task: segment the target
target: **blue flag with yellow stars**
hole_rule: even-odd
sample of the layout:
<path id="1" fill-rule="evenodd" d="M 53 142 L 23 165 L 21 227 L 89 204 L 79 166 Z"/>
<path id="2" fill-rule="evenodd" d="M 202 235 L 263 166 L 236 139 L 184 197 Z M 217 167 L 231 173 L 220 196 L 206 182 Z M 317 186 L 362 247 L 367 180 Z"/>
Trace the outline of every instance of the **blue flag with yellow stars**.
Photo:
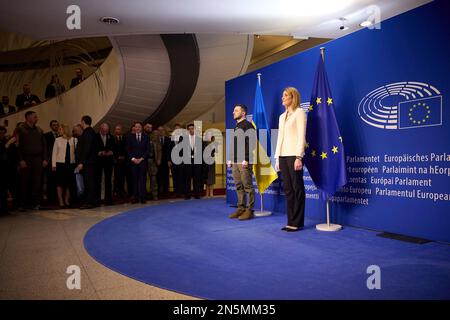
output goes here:
<path id="1" fill-rule="evenodd" d="M 313 87 L 307 119 L 306 140 L 306 146 L 304 158 L 304 162 L 315 185 L 322 193 L 322 196 L 325 200 L 332 196 L 340 187 L 344 186 L 347 182 L 343 140 L 341 136 L 335 115 L 335 107 L 328 80 L 322 56 L 320 56 Z"/>

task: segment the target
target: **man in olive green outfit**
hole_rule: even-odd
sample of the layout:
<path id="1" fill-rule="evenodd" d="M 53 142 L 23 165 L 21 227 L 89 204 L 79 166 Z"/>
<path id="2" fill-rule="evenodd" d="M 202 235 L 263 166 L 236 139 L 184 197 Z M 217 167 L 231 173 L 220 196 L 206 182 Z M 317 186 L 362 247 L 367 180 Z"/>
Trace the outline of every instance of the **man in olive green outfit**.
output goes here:
<path id="1" fill-rule="evenodd" d="M 33 111 L 27 111 L 25 114 L 25 123 L 17 128 L 17 134 L 19 143 L 18 148 L 19 167 L 21 188 L 20 201 L 20 207 L 23 211 L 26 206 L 30 206 L 33 210 L 39 210 L 40 206 L 42 186 L 42 170 L 48 165 L 47 152 L 47 147 L 44 132 L 36 124 L 38 120 L 37 114 Z"/>
<path id="2" fill-rule="evenodd" d="M 149 136 L 149 144 L 148 171 L 150 186 L 150 192 L 152 196 L 152 200 L 158 200 L 158 190 L 157 177 L 158 167 L 161 162 L 161 146 L 158 137 L 152 129 L 152 125 L 148 123 L 143 127 L 145 131 Z"/>
<path id="3" fill-rule="evenodd" d="M 232 171 L 238 199 L 238 209 L 229 216 L 230 219 L 237 218 L 240 220 L 248 220 L 253 218 L 254 205 L 255 199 L 255 191 L 252 178 L 253 177 L 252 166 L 250 159 L 252 152 L 250 145 L 250 138 L 255 142 L 256 140 L 256 133 L 252 124 L 246 120 L 247 108 L 244 104 L 237 104 L 234 109 L 233 114 L 233 118 L 238 122 L 234 130 L 231 153 L 233 156 L 232 160 L 227 161 L 227 167 L 232 167 Z M 244 149 L 238 152 L 238 148 L 242 147 L 243 145 Z M 247 204 L 245 204 L 245 199 L 247 195 Z M 237 137 L 241 134 L 241 140 Z M 241 143 L 237 143 L 239 139 Z"/>

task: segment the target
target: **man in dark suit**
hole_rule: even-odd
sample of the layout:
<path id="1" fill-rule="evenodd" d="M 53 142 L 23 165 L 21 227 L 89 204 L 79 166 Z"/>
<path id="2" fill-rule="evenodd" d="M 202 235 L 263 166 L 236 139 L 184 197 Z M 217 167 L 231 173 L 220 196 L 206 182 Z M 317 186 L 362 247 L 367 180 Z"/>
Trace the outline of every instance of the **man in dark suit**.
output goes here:
<path id="1" fill-rule="evenodd" d="M 9 97 L 7 96 L 3 96 L 2 99 L 0 110 L 0 116 L 6 115 L 12 113 L 16 111 L 16 108 L 13 106 L 9 104 Z"/>
<path id="2" fill-rule="evenodd" d="M 190 152 L 189 160 L 184 164 L 185 186 L 184 193 L 186 201 L 187 200 L 194 196 L 195 199 L 199 199 L 202 191 L 202 164 L 203 160 L 202 139 L 195 135 L 194 124 L 188 124 L 187 129 L 189 134 L 183 137 L 183 142 L 188 143 Z M 186 161 L 188 158 L 186 156 Z"/>
<path id="3" fill-rule="evenodd" d="M 74 140 L 75 152 L 75 163 L 79 163 L 78 159 L 80 158 L 80 151 L 79 142 L 81 138 L 83 131 L 81 124 L 76 124 L 72 129 L 72 136 L 76 139 Z M 72 183 L 70 187 L 70 191 L 72 204 L 76 205 L 80 205 L 83 203 L 84 195 L 85 194 L 79 194 L 78 192 L 76 179 L 72 179 Z"/>
<path id="4" fill-rule="evenodd" d="M 132 203 L 135 203 L 139 201 L 142 203 L 146 203 L 146 186 L 148 155 L 148 151 L 149 139 L 148 135 L 142 132 L 143 128 L 142 123 L 138 122 L 134 126 L 135 130 L 135 134 L 130 134 L 127 144 L 127 148 L 128 156 L 131 161 L 133 180 L 133 196 Z"/>
<path id="5" fill-rule="evenodd" d="M 122 125 L 116 125 L 113 138 L 115 143 L 114 156 L 114 163 L 115 161 L 114 170 L 114 192 L 118 197 L 123 198 L 125 195 L 125 187 L 124 189 L 127 168 L 126 167 L 127 154 L 126 143 L 126 136 L 123 135 L 123 129 Z"/>
<path id="6" fill-rule="evenodd" d="M 71 80 L 71 83 L 70 88 L 72 88 L 79 84 L 83 81 L 85 80 L 85 78 L 83 74 L 83 70 L 81 68 L 77 68 L 75 71 L 76 73 L 76 77 Z"/>
<path id="7" fill-rule="evenodd" d="M 77 168 L 83 173 L 85 188 L 85 204 L 79 208 L 82 209 L 88 209 L 96 207 L 99 204 L 96 186 L 96 180 L 95 169 L 97 161 L 97 155 L 95 143 L 95 130 L 91 127 L 92 119 L 90 116 L 83 116 L 81 120 L 81 124 L 83 128 L 83 133 L 80 138 L 78 144 L 79 151 L 78 149 L 79 156 Z"/>
<path id="8" fill-rule="evenodd" d="M 39 97 L 31 93 L 31 87 L 28 83 L 23 86 L 23 93 L 16 96 L 16 106 L 19 110 L 23 108 L 29 107 L 41 103 Z"/>
<path id="9" fill-rule="evenodd" d="M 52 170 L 52 165 L 45 167 L 45 172 L 47 180 L 46 187 L 46 191 L 47 199 L 48 203 L 52 205 L 56 205 L 57 200 L 56 185 L 56 172 Z M 51 131 L 46 133 L 45 134 L 45 138 L 47 145 L 47 158 L 50 163 L 52 163 L 52 158 L 53 148 L 55 141 L 58 136 L 59 124 L 57 120 L 51 120 L 50 125 Z"/>
<path id="10" fill-rule="evenodd" d="M 177 198 L 182 196 L 184 192 L 183 193 L 184 188 L 183 169 L 183 165 L 174 163 L 170 156 L 173 185 L 175 196 Z M 181 128 L 181 124 L 175 124 L 174 129 L 172 134 L 171 149 L 171 154 L 176 145 L 182 141 L 182 137 L 180 132 Z"/>
<path id="11" fill-rule="evenodd" d="M 164 127 L 160 126 L 158 129 L 158 139 L 160 143 L 161 147 L 161 161 L 158 167 L 157 177 L 158 185 L 158 194 L 164 197 L 168 195 L 169 181 L 169 170 L 171 163 L 171 155 L 172 145 L 171 140 L 166 134 Z"/>
<path id="12" fill-rule="evenodd" d="M 96 134 L 96 146 L 98 158 L 97 169 L 97 193 L 100 197 L 101 191 L 102 175 L 104 172 L 105 190 L 105 205 L 112 205 L 112 175 L 114 162 L 114 158 L 115 142 L 113 137 L 110 133 L 110 129 L 108 123 L 101 123 L 99 133 Z"/>

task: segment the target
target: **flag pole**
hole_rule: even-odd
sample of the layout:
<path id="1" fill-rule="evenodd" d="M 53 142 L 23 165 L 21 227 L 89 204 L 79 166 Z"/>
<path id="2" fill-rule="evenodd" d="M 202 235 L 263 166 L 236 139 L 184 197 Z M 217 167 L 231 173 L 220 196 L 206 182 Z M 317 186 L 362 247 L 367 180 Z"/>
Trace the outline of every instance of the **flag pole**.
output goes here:
<path id="1" fill-rule="evenodd" d="M 254 215 L 256 217 L 262 217 L 269 216 L 273 213 L 269 211 L 264 211 L 263 206 L 263 193 L 259 192 L 260 196 L 260 211 L 256 212 L 255 210 Z M 257 73 L 257 77 L 259 86 L 261 86 L 261 73 Z"/>
<path id="2" fill-rule="evenodd" d="M 338 224 L 334 224 L 330 223 L 330 210 L 329 201 L 327 198 L 326 203 L 326 204 L 327 224 L 318 224 L 316 225 L 316 229 L 320 231 L 338 231 L 342 229 L 342 226 Z M 325 46 L 320 48 L 320 52 L 323 62 L 324 60 Z"/>

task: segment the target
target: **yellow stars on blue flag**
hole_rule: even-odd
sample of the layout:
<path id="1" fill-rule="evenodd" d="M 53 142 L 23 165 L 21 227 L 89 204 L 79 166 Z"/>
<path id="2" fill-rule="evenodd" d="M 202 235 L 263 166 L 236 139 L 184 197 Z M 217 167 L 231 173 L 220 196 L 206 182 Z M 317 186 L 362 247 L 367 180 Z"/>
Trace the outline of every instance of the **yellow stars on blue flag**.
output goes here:
<path id="1" fill-rule="evenodd" d="M 427 104 L 423 102 L 419 102 L 419 103 L 413 105 L 409 110 L 408 117 L 409 115 L 409 120 L 414 124 L 420 124 L 418 125 L 425 123 L 430 117 L 431 112 L 430 108 Z"/>
<path id="2" fill-rule="evenodd" d="M 317 97 L 315 101 L 317 107 L 318 106 L 322 103 L 322 99 L 321 97 Z M 328 97 L 326 101 L 326 102 L 329 107 L 332 103 L 333 105 L 333 99 L 330 97 Z M 313 105 L 311 104 L 308 109 L 310 110 L 308 111 L 312 111 L 313 109 Z"/>
<path id="3" fill-rule="evenodd" d="M 310 104 L 313 109 L 308 115 L 306 131 L 306 141 L 310 144 L 304 155 L 304 163 L 315 185 L 324 199 L 328 199 L 341 187 L 346 184 L 346 165 L 344 152 L 344 148 L 335 113 L 335 102 L 332 95 L 327 76 L 322 55 L 319 55 L 319 59 L 312 89 L 311 94 Z"/>
<path id="4" fill-rule="evenodd" d="M 334 145 L 333 146 L 331 149 L 331 153 L 334 155 L 335 155 L 340 152 L 339 147 Z M 328 159 L 329 152 L 322 151 L 319 156 L 323 160 Z M 317 155 L 317 151 L 314 149 L 312 149 L 311 153 L 310 153 L 313 158 Z M 305 149 L 309 149 L 310 146 L 308 142 L 306 142 Z M 342 140 L 342 137 L 338 137 L 341 138 Z"/>

